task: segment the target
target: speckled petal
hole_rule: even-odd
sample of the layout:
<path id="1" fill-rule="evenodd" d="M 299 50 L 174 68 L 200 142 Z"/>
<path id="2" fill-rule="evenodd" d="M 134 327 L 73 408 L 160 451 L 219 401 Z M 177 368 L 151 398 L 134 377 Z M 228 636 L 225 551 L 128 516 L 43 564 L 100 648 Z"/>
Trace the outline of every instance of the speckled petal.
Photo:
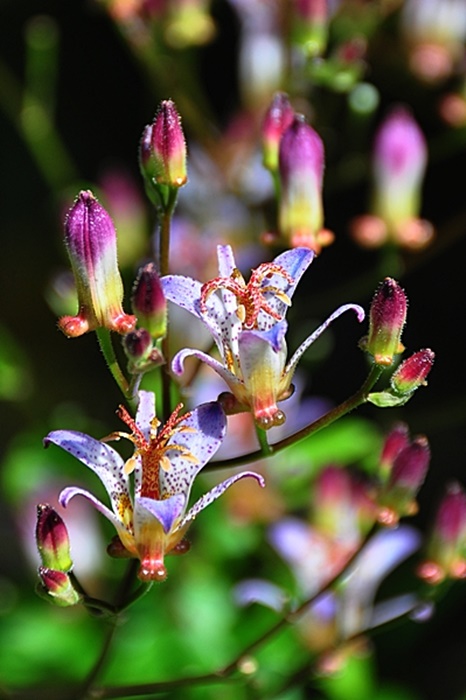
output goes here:
<path id="1" fill-rule="evenodd" d="M 78 431 L 58 430 L 50 433 L 44 440 L 44 445 L 47 446 L 51 443 L 60 447 L 78 459 L 86 466 L 96 473 L 104 485 L 110 497 L 113 510 L 118 514 L 122 498 L 129 499 L 128 479 L 123 470 L 124 462 L 121 456 L 109 445 Z"/>
<path id="2" fill-rule="evenodd" d="M 135 528 L 140 529 L 147 518 L 156 518 L 162 526 L 163 530 L 167 535 L 172 529 L 175 522 L 180 516 L 184 510 L 186 503 L 186 499 L 184 494 L 177 494 L 164 500 L 156 500 L 148 498 L 137 498 L 135 502 L 135 513 L 134 517 L 135 523 Z"/>
<path id="3" fill-rule="evenodd" d="M 264 279 L 261 286 L 266 287 L 270 286 L 279 290 L 291 298 L 302 276 L 314 259 L 314 252 L 307 248 L 297 248 L 286 251 L 275 258 L 272 263 L 281 266 L 293 279 L 292 284 L 283 276 L 275 273 Z M 287 311 L 288 307 L 273 291 L 264 292 L 264 297 L 270 307 L 283 319 Z M 258 326 L 259 330 L 269 330 L 278 321 L 268 314 L 261 310 L 258 317 Z"/>
<path id="4" fill-rule="evenodd" d="M 177 449 L 169 450 L 165 453 L 170 463 L 170 468 L 166 471 L 160 468 L 160 490 L 162 498 L 179 494 L 184 494 L 188 503 L 192 483 L 197 474 L 207 462 L 211 459 L 218 449 L 224 437 L 226 429 L 226 417 L 220 405 L 216 401 L 201 405 L 192 411 L 179 425 L 193 429 L 189 431 L 177 431 L 167 445 L 182 446 L 186 447 L 190 454 L 196 458 L 197 462 L 188 459 Z"/>
<path id="5" fill-rule="evenodd" d="M 265 479 L 260 475 L 251 471 L 239 473 L 227 479 L 216 486 L 199 499 L 188 512 L 178 526 L 177 529 L 184 527 L 188 522 L 194 520 L 197 515 L 200 512 L 217 499 L 231 486 L 239 480 L 249 477 L 255 478 L 261 487 L 265 487 Z"/>
<path id="6" fill-rule="evenodd" d="M 201 290 L 202 284 L 198 281 L 191 278 L 177 275 L 169 275 L 164 277 L 160 280 L 165 297 L 171 302 L 186 310 L 201 320 L 207 327 L 217 345 L 218 349 L 223 353 L 223 346 L 222 333 L 217 319 L 222 319 L 225 314 L 224 308 L 221 299 L 214 294 L 209 297 L 208 304 L 210 312 L 206 315 L 201 314 L 200 307 Z"/>
<path id="7" fill-rule="evenodd" d="M 139 400 L 135 419 L 138 427 L 144 435 L 145 439 L 149 441 L 151 430 L 151 424 L 156 415 L 155 406 L 155 396 L 153 392 L 140 390 L 138 393 Z"/>
<path id="8" fill-rule="evenodd" d="M 219 274 L 222 277 L 230 277 L 236 267 L 236 264 L 233 251 L 230 245 L 217 245 L 217 254 Z"/>

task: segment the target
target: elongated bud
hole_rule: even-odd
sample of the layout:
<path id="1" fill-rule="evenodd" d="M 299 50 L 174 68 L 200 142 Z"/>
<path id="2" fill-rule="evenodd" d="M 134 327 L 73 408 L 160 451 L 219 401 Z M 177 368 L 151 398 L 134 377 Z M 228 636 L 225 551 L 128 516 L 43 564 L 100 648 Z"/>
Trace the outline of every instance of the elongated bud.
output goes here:
<path id="1" fill-rule="evenodd" d="M 421 564 L 417 573 L 428 582 L 435 585 L 448 577 L 453 578 L 466 578 L 466 495 L 461 485 L 455 482 L 449 486 L 441 502 L 436 516 L 432 533 L 428 544 L 426 561 Z"/>
<path id="2" fill-rule="evenodd" d="M 274 174 L 278 169 L 279 153 L 279 145 L 283 133 L 293 121 L 295 113 L 286 94 L 278 91 L 273 97 L 272 101 L 265 115 L 262 127 L 263 161 L 264 166 Z"/>
<path id="3" fill-rule="evenodd" d="M 68 532 L 65 523 L 55 510 L 49 504 L 40 504 L 37 508 L 36 541 L 43 567 L 60 571 L 67 572 L 71 570 L 73 565 L 70 552 L 70 544 Z"/>
<path id="4" fill-rule="evenodd" d="M 408 426 L 403 423 L 398 423 L 386 436 L 383 446 L 380 459 L 380 474 L 385 481 L 393 467 L 395 459 L 402 449 L 406 447 L 409 443 L 409 433 Z"/>
<path id="5" fill-rule="evenodd" d="M 395 280 L 387 277 L 380 285 L 373 298 L 370 310 L 370 317 L 369 336 L 363 342 L 364 347 L 373 357 L 375 363 L 388 368 L 393 362 L 395 355 L 401 353 L 404 349 L 400 339 L 406 319 L 407 309 L 407 300 L 404 292 Z"/>
<path id="6" fill-rule="evenodd" d="M 186 144 L 179 115 L 174 103 L 170 100 L 165 100 L 161 104 L 152 123 L 145 128 L 140 145 L 140 164 L 143 174 L 148 182 L 152 187 L 165 186 L 172 188 L 179 188 L 187 182 L 186 155 Z"/>
<path id="7" fill-rule="evenodd" d="M 395 525 L 400 517 L 407 515 L 414 515 L 417 511 L 417 505 L 415 498 L 425 479 L 430 461 L 430 449 L 427 439 L 423 436 L 419 436 L 399 452 L 394 461 L 385 490 L 380 499 L 381 508 L 379 520 L 386 525 Z"/>
<path id="8" fill-rule="evenodd" d="M 279 226 L 281 235 L 289 241 L 293 247 L 308 247 L 319 253 L 323 246 L 330 244 L 333 239 L 333 233 L 323 229 L 323 215 L 322 192 L 324 164 L 324 149 L 322 140 L 314 129 L 306 123 L 302 115 L 296 115 L 290 126 L 284 131 L 279 148 L 279 169 L 281 192 L 279 207 Z"/>
<path id="9" fill-rule="evenodd" d="M 136 317 L 124 313 L 122 306 L 123 286 L 117 263 L 116 232 L 110 216 L 90 191 L 81 191 L 69 212 L 65 224 L 65 241 L 72 267 L 78 296 L 79 309 L 77 316 L 65 316 L 60 319 L 58 324 L 61 330 L 69 337 L 77 337 L 89 331 L 102 327 L 124 334 L 133 329 L 136 323 Z"/>
<path id="10" fill-rule="evenodd" d="M 393 390 L 397 393 L 403 395 L 409 394 L 413 392 L 419 387 L 427 384 L 426 379 L 432 368 L 435 356 L 434 352 L 428 348 L 415 353 L 405 360 L 397 369 L 391 378 L 391 385 Z"/>
<path id="11" fill-rule="evenodd" d="M 61 607 L 72 606 L 80 602 L 80 596 L 73 586 L 70 578 L 67 573 L 44 567 L 39 567 L 39 575 L 41 582 L 37 592 L 54 604 Z"/>
<path id="12" fill-rule="evenodd" d="M 326 47 L 328 32 L 328 5 L 327 0 L 293 0 L 291 5 L 292 15 L 292 25 L 291 40 L 293 44 L 301 47 L 307 55 L 313 57 L 322 55 Z"/>
<path id="13" fill-rule="evenodd" d="M 138 325 L 148 331 L 152 338 L 157 339 L 164 337 L 166 333 L 167 315 L 167 303 L 160 283 L 160 279 L 155 266 L 153 263 L 148 263 L 140 269 L 133 288 L 132 297 L 132 308 L 138 320 Z"/>

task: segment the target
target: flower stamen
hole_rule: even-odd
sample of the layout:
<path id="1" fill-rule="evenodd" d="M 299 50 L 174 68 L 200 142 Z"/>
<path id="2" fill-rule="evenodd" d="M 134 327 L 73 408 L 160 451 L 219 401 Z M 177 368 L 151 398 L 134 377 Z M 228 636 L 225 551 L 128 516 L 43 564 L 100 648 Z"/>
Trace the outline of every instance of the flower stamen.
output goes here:
<path id="1" fill-rule="evenodd" d="M 222 288 L 228 290 L 236 297 L 238 304 L 236 312 L 238 318 L 246 330 L 257 327 L 257 319 L 261 310 L 277 321 L 281 320 L 281 315 L 265 300 L 264 295 L 269 292 L 274 295 L 287 306 L 291 306 L 291 300 L 287 294 L 274 285 L 262 285 L 263 281 L 275 274 L 284 278 L 290 285 L 294 282 L 293 278 L 282 266 L 275 263 L 264 263 L 252 271 L 250 279 L 247 285 L 238 268 L 234 268 L 230 277 L 218 277 L 204 284 L 201 289 L 200 306 L 201 314 L 207 314 L 207 300 L 211 294 Z"/>

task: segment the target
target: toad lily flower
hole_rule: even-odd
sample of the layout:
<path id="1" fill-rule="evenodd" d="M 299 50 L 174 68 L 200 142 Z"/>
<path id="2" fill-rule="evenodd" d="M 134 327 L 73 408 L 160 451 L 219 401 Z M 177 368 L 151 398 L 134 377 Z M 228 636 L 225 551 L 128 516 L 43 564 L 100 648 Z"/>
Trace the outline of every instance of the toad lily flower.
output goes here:
<path id="1" fill-rule="evenodd" d="M 292 392 L 291 380 L 298 362 L 305 351 L 336 318 L 348 309 L 354 310 L 361 322 L 365 314 L 361 307 L 350 304 L 340 307 L 298 348 L 287 364 L 286 329 L 285 314 L 299 280 L 312 261 L 314 252 L 306 248 L 296 248 L 282 253 L 271 262 L 262 264 L 252 272 L 249 282 L 245 282 L 236 266 L 231 246 L 218 246 L 219 276 L 204 284 L 191 278 L 180 276 L 166 276 L 161 280 L 166 299 L 185 309 L 204 322 L 212 336 L 220 354 L 220 361 L 197 349 L 187 348 L 178 352 L 173 359 L 172 369 L 177 376 L 183 374 L 185 358 L 193 355 L 210 366 L 224 379 L 234 397 L 227 395 L 224 405 L 228 412 L 251 411 L 258 426 L 264 430 L 282 424 L 286 416 L 276 405 L 278 401 L 288 398 Z"/>
<path id="2" fill-rule="evenodd" d="M 180 404 L 165 425 L 161 426 L 155 414 L 153 392 L 140 391 L 138 408 L 135 421 L 122 406 L 118 413 L 132 433 L 118 432 L 108 436 L 107 440 L 124 437 L 132 441 L 136 449 L 127 462 L 109 445 L 80 432 L 65 430 L 52 431 L 44 440 L 46 446 L 51 443 L 57 445 L 76 457 L 99 476 L 109 495 L 112 509 L 107 507 L 89 492 L 79 487 L 67 487 L 61 493 L 59 499 L 64 508 L 75 495 L 83 496 L 116 527 L 119 540 L 115 546 L 111 545 L 110 553 L 121 556 L 137 557 L 140 561 L 139 578 L 145 582 L 165 580 L 167 573 L 164 563 L 164 554 L 187 550 L 182 540 L 191 522 L 199 512 L 216 499 L 237 480 L 251 475 L 263 486 L 263 478 L 254 472 L 243 472 L 235 475 L 219 484 L 203 496 L 187 511 L 187 506 L 193 481 L 208 460 L 215 454 L 225 436 L 226 418 L 218 402 L 205 403 L 184 416 L 179 416 Z M 131 493 L 129 474 L 134 473 L 134 498 Z"/>

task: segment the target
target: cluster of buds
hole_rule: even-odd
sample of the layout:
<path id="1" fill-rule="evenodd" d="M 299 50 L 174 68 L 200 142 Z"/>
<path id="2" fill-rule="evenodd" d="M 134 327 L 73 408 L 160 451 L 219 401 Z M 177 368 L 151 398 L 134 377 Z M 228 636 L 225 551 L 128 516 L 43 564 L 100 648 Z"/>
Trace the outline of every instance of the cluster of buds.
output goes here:
<path id="1" fill-rule="evenodd" d="M 132 296 L 132 309 L 138 320 L 138 327 L 123 338 L 123 346 L 128 359 L 128 370 L 133 374 L 139 374 L 159 366 L 164 362 L 163 357 L 156 343 L 166 336 L 167 320 L 167 303 L 161 287 L 159 275 L 153 262 L 149 262 L 140 269 L 134 285 Z"/>
<path id="2" fill-rule="evenodd" d="M 56 605 L 64 607 L 74 605 L 80 601 L 81 597 L 74 587 L 70 574 L 73 567 L 70 551 L 70 545 L 68 533 L 65 523 L 55 510 L 49 504 L 40 504 L 37 508 L 36 541 L 41 560 L 41 565 L 38 570 L 40 581 L 38 588 L 38 593 Z"/>
<path id="3" fill-rule="evenodd" d="M 419 217 L 422 184 L 427 162 L 427 149 L 425 139 L 422 132 L 414 119 L 407 109 L 397 106 L 385 119 L 376 133 L 372 159 L 373 191 L 371 213 L 358 217 L 352 222 L 351 231 L 354 238 L 358 243 L 366 247 L 377 247 L 389 242 L 410 249 L 420 249 L 429 243 L 433 235 L 433 227 L 429 222 Z"/>
<path id="4" fill-rule="evenodd" d="M 323 228 L 324 216 L 323 212 L 322 195 L 324 164 L 324 147 L 320 136 L 305 120 L 303 115 L 295 113 L 286 95 L 278 93 L 274 98 L 265 116 L 263 127 L 263 162 L 275 179 L 279 202 L 278 222 L 279 238 L 292 247 L 306 247 L 318 253 L 334 239 L 333 233 Z M 264 239 L 273 243 L 277 236 L 268 234 Z"/>
<path id="5" fill-rule="evenodd" d="M 430 461 L 430 449 L 426 436 L 418 436 L 410 440 L 407 427 L 399 423 L 386 437 L 381 456 L 379 474 L 381 484 L 375 497 L 378 509 L 378 521 L 387 526 L 395 526 L 401 517 L 416 514 L 418 507 L 416 501 L 416 496 L 425 479 Z"/>
<path id="6" fill-rule="evenodd" d="M 439 506 L 430 538 L 427 548 L 426 559 L 418 569 L 419 576 L 429 583 L 434 585 L 440 583 L 446 578 L 451 578 L 455 579 L 466 578 L 466 495 L 463 488 L 455 481 L 448 488 Z"/>

